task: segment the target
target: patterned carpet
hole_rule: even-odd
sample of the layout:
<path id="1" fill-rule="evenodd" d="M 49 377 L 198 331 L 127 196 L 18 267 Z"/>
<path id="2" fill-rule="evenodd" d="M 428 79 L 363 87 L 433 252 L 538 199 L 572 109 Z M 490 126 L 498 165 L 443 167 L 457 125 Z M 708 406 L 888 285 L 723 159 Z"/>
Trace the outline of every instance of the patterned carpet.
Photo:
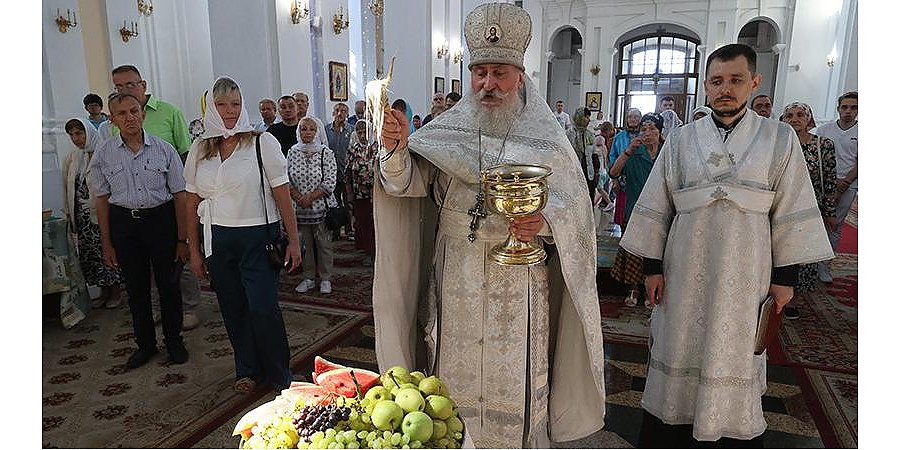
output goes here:
<path id="1" fill-rule="evenodd" d="M 189 445 L 260 397 L 270 398 L 272 394 L 261 390 L 247 395 L 237 395 L 231 388 L 234 379 L 232 351 L 213 293 L 203 292 L 198 313 L 203 325 L 184 334 L 190 359 L 185 365 L 167 365 L 165 352 L 161 352 L 146 366 L 126 373 L 123 363 L 135 348 L 127 305 L 115 310 L 93 310 L 80 325 L 65 331 L 58 323 L 45 322 L 43 329 L 42 375 L 43 379 L 43 447 L 116 448 L 168 448 Z M 337 340 L 361 326 L 371 316 L 365 313 L 282 302 L 294 370 L 299 370 L 298 365 L 325 351 Z"/>
<path id="2" fill-rule="evenodd" d="M 353 242 L 343 241 L 336 241 L 334 245 L 334 272 L 332 276 L 332 286 L 333 292 L 329 294 L 319 294 L 318 287 L 303 294 L 296 293 L 294 289 L 302 280 L 299 270 L 292 274 L 283 274 L 280 279 L 280 287 L 281 297 L 297 303 L 313 305 L 328 306 L 337 308 L 371 312 L 372 268 L 362 266 L 365 256 L 363 252 L 355 250 Z"/>

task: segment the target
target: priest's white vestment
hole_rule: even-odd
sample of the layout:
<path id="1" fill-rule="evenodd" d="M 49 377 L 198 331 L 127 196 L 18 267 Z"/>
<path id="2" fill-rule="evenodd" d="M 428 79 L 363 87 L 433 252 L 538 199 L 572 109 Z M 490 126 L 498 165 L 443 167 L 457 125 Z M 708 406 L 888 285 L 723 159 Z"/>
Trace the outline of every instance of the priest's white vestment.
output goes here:
<path id="1" fill-rule="evenodd" d="M 662 305 L 656 306 L 651 316 L 650 357 L 641 407 L 668 424 L 693 424 L 694 439 L 709 441 L 725 437 L 749 440 L 763 433 L 766 427 L 760 400 L 766 389 L 765 353 L 754 356 L 754 341 L 759 305 L 766 299 L 773 267 L 819 262 L 833 257 L 800 146 L 794 131 L 785 123 L 764 119 L 749 109 L 724 141 L 710 115 L 674 130 L 663 147 L 635 208 L 620 246 L 641 257 L 662 260 L 665 283 Z"/>

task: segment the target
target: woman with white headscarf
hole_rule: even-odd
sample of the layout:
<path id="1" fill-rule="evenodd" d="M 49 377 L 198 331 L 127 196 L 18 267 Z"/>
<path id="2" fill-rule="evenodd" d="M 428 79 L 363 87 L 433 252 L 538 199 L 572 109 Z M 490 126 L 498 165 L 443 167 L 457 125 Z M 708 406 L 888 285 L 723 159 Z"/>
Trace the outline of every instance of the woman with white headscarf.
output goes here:
<path id="1" fill-rule="evenodd" d="M 302 280 L 294 290 L 299 293 L 306 293 L 314 287 L 317 267 L 320 280 L 320 293 L 327 294 L 332 293 L 331 276 L 333 269 L 333 253 L 332 232 L 326 229 L 324 219 L 329 206 L 336 207 L 337 201 L 333 193 L 337 183 L 337 163 L 333 152 L 318 139 L 322 132 L 314 119 L 308 117 L 301 119 L 297 128 L 298 142 L 289 149 L 287 156 L 288 173 L 290 181 L 290 194 L 297 206 L 296 210 L 299 232 L 306 250 L 306 259 L 301 276 Z"/>
<path id="2" fill-rule="evenodd" d="M 289 241 L 282 266 L 292 271 L 300 264 L 300 251 L 293 207 L 289 196 L 286 162 L 276 138 L 268 133 L 254 136 L 239 87 L 233 79 L 220 77 L 207 94 L 203 135 L 193 143 L 185 163 L 186 186 L 190 215 L 188 228 L 191 269 L 200 278 L 211 277 L 234 354 L 236 373 L 235 392 L 248 393 L 262 383 L 280 390 L 289 387 L 292 379 L 289 364 L 290 355 L 283 318 L 277 302 L 277 284 L 279 269 L 273 268 L 267 256 L 266 245 L 282 231 L 280 221 L 284 221 Z M 203 252 L 200 246 L 198 228 L 203 223 Z"/>
<path id="3" fill-rule="evenodd" d="M 674 110 L 665 110 L 660 113 L 660 115 L 663 119 L 663 128 L 661 133 L 663 140 L 667 139 L 670 132 L 674 129 L 684 124 L 682 121 Z"/>
<path id="4" fill-rule="evenodd" d="M 695 121 L 712 114 L 712 110 L 706 106 L 699 106 L 694 109 L 691 115 L 691 121 Z"/>
<path id="5" fill-rule="evenodd" d="M 101 145 L 98 131 L 84 119 L 74 118 L 66 122 L 65 129 L 75 147 L 65 158 L 62 165 L 64 199 L 64 212 L 71 229 L 74 233 L 80 264 L 87 283 L 101 288 L 101 296 L 91 302 L 93 308 L 105 307 L 109 309 L 117 308 L 121 303 L 121 284 L 124 280 L 120 271 L 105 265 L 102 258 L 102 247 L 95 203 L 95 194 L 93 184 L 88 181 L 90 176 L 90 162 L 95 149 Z"/>

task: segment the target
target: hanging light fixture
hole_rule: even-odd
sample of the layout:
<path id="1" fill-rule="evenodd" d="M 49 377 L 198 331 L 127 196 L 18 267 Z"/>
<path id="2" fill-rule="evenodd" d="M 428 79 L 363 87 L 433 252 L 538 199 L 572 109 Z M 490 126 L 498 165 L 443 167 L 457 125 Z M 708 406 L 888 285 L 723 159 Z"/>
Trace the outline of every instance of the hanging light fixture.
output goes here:
<path id="1" fill-rule="evenodd" d="M 368 7 L 375 16 L 378 17 L 382 16 L 384 11 L 384 0 L 372 0 Z"/>
<path id="2" fill-rule="evenodd" d="M 137 0 L 137 8 L 139 13 L 146 16 L 151 16 L 153 12 L 153 6 L 151 0 Z"/>
<path id="3" fill-rule="evenodd" d="M 299 0 L 293 0 L 291 6 L 290 14 L 292 23 L 295 24 L 299 24 L 301 20 L 307 18 L 309 13 L 308 2 L 304 0 L 302 7 Z"/>

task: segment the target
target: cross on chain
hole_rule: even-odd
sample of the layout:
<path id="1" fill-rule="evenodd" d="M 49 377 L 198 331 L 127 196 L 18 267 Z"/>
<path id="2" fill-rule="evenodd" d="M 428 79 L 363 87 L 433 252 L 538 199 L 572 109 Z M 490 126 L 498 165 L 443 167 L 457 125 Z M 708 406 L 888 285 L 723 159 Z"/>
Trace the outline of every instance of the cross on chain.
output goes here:
<path id="1" fill-rule="evenodd" d="M 475 232 L 480 226 L 479 220 L 482 218 L 486 218 L 487 213 L 484 207 L 484 201 L 485 197 L 483 192 L 479 192 L 476 196 L 476 204 L 468 210 L 468 215 L 473 216 L 469 226 L 471 232 L 468 236 L 468 240 L 472 242 L 476 241 Z"/>

